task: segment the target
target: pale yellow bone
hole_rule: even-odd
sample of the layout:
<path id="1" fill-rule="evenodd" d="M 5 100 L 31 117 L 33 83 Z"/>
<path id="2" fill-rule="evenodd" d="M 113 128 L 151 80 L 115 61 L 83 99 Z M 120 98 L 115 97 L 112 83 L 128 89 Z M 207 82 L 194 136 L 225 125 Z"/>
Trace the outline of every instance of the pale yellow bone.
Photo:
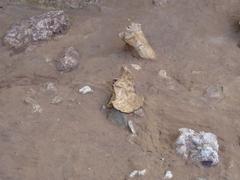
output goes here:
<path id="1" fill-rule="evenodd" d="M 127 27 L 125 32 L 123 32 L 119 33 L 119 37 L 126 43 L 134 48 L 137 52 L 141 58 L 148 59 L 155 59 L 156 57 L 156 55 L 154 51 L 148 42 L 141 28 L 141 24 L 133 23 L 131 23 L 131 25 Z"/>

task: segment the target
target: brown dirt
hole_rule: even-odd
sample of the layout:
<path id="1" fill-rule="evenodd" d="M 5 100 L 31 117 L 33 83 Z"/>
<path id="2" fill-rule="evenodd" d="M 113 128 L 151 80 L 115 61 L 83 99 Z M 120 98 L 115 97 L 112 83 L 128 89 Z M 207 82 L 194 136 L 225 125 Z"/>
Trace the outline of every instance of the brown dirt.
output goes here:
<path id="1" fill-rule="evenodd" d="M 199 177 L 204 177 L 210 180 L 240 180 L 240 99 L 239 95 L 240 85 L 240 50 L 238 46 L 239 34 L 234 22 L 240 15 L 240 4 L 238 0 L 170 0 L 162 6 L 157 7 L 153 6 L 151 0 L 105 0 L 97 7 L 88 8 L 79 10 L 65 10 L 71 18 L 72 27 L 67 34 L 53 40 L 32 45 L 24 52 L 15 54 L 4 47 L 0 46 L 0 168 L 0 180 L 124 180 L 133 169 L 147 169 L 146 175 L 137 179 L 155 180 L 163 179 L 165 170 L 172 170 L 175 180 L 195 180 Z M 145 97 L 144 111 L 146 117 L 140 118 L 129 116 L 134 121 L 138 135 L 133 139 L 126 129 L 120 128 L 106 119 L 106 115 L 100 110 L 111 94 L 109 83 L 113 78 L 118 77 L 122 64 L 130 67 L 131 63 L 142 65 L 143 70 L 138 71 L 133 70 L 136 82 L 136 90 Z M 174 144 L 178 133 L 178 129 L 184 127 L 213 132 L 218 136 L 220 145 L 220 162 L 216 167 L 208 168 L 200 167 L 185 161 L 176 155 Z M 124 50 L 124 44 L 118 37 L 118 33 L 122 31 L 130 20 L 141 23 L 146 36 L 159 57 L 154 61 L 143 60 L 132 57 L 130 53 Z M 0 8 L 0 35 L 1 37 L 11 24 L 24 18 L 39 14 L 47 10 L 27 5 L 2 3 L 4 8 Z M 71 46 L 75 46 L 81 54 L 80 67 L 72 72 L 62 74 L 56 71 L 53 61 L 62 49 Z M 224 98 L 220 101 L 212 101 L 203 98 L 203 94 L 208 85 L 221 84 L 224 88 Z M 55 93 L 46 91 L 44 85 L 48 82 L 54 82 L 58 90 L 57 94 L 64 98 L 61 104 L 50 104 Z M 41 113 L 33 113 L 31 105 L 24 103 L 23 99 L 30 96 L 38 102 L 42 109 Z M 77 89 L 87 84 L 94 88 L 94 93 L 86 95 L 79 94 Z M 172 79 L 166 80 L 158 76 L 159 69 L 165 69 Z"/>

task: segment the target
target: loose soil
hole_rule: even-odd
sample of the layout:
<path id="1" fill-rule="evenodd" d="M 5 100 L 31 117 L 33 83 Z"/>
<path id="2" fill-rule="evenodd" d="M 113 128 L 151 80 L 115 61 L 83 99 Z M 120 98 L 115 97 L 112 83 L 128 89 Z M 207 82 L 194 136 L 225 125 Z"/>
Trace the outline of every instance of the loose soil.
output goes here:
<path id="1" fill-rule="evenodd" d="M 103 0 L 97 6 L 80 9 L 65 9 L 66 14 L 71 18 L 71 28 L 66 34 L 49 41 L 33 44 L 24 51 L 16 53 L 1 45 L 0 52 L 0 180 L 123 180 L 128 178 L 129 173 L 136 169 L 146 169 L 146 175 L 134 179 L 153 180 L 163 179 L 165 170 L 172 170 L 175 180 L 196 180 L 200 177 L 210 180 L 240 180 L 240 172 L 240 51 L 238 44 L 240 39 L 239 30 L 235 23 L 240 17 L 240 2 L 236 0 L 176 0 L 162 1 L 161 6 L 154 6 L 151 0 Z M 128 66 L 134 74 L 137 92 L 145 97 L 144 111 L 145 117 L 138 117 L 134 115 L 128 115 L 129 119 L 133 120 L 137 133 L 137 137 L 132 137 L 129 130 L 119 127 L 107 118 L 102 108 L 111 95 L 111 83 L 114 78 L 119 77 L 120 70 L 123 65 Z M 217 166 L 209 168 L 198 166 L 176 155 L 175 148 L 175 141 L 178 135 L 178 129 L 183 127 L 191 128 L 197 131 L 207 131 L 217 134 L 220 146 L 220 162 Z M 118 36 L 131 21 L 141 23 L 146 36 L 153 48 L 157 54 L 157 60 L 143 60 L 132 56 Z M 22 19 L 48 11 L 48 9 L 27 4 L 13 3 L 2 0 L 0 11 L 0 36 L 2 37 L 11 24 L 17 22 Z M 61 73 L 56 70 L 54 61 L 63 48 L 74 46 L 81 54 L 80 65 L 78 69 L 68 73 Z M 205 97 L 204 93 L 209 85 L 223 85 L 224 98 L 213 100 Z M 32 105 L 24 103 L 25 97 L 31 97 L 41 106 L 42 112 L 33 112 Z M 94 90 L 93 94 L 82 95 L 77 90 L 85 85 L 90 85 Z M 57 95 L 62 96 L 63 102 L 56 104 L 51 104 L 51 100 Z M 46 90 L 46 85 L 49 81 L 55 84 L 57 91 Z M 165 70 L 170 78 L 165 79 L 158 75 L 159 70 Z M 131 68 L 131 64 L 139 64 L 143 70 L 137 71 Z"/>

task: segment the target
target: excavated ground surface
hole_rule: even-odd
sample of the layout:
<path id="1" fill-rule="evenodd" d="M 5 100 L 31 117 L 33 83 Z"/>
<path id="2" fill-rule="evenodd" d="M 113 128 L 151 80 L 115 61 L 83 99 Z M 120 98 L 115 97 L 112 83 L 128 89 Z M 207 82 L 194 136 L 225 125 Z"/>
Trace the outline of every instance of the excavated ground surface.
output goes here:
<path id="1" fill-rule="evenodd" d="M 47 42 L 36 43 L 30 46 L 24 52 L 16 53 L 0 45 L 0 180 L 124 180 L 133 169 L 147 169 L 146 175 L 137 179 L 154 180 L 163 179 L 165 170 L 172 170 L 175 180 L 196 180 L 200 177 L 210 180 L 240 180 L 240 95 L 240 50 L 237 45 L 240 39 L 238 29 L 234 23 L 240 15 L 240 4 L 238 0 L 176 0 L 162 1 L 162 6 L 154 6 L 150 0 L 104 0 L 95 7 L 79 9 L 70 9 L 64 10 L 71 20 L 71 27 L 68 33 Z M 138 137 L 132 137 L 129 131 L 116 125 L 107 119 L 101 108 L 111 94 L 110 82 L 119 75 L 122 64 L 128 66 L 133 72 L 136 83 L 136 90 L 146 98 L 144 106 L 145 116 L 141 118 L 129 115 L 134 122 Z M 217 166 L 209 168 L 198 166 L 177 156 L 175 150 L 175 141 L 178 135 L 178 129 L 183 127 L 190 128 L 199 131 L 203 130 L 215 133 L 218 137 L 220 148 L 220 162 Z M 137 59 L 124 49 L 124 44 L 117 35 L 128 25 L 130 21 L 141 23 L 147 38 L 157 54 L 157 59 L 153 61 Z M 2 37 L 11 24 L 31 16 L 40 14 L 49 10 L 26 4 L 7 3 L 2 0 L 0 11 L 0 36 Z M 62 49 L 73 45 L 81 54 L 80 67 L 70 73 L 59 73 L 54 66 L 54 60 Z M 224 97 L 218 100 L 212 100 L 203 96 L 207 87 L 217 84 L 223 86 Z M 42 112 L 33 112 L 32 106 L 23 102 L 26 97 L 33 97 L 42 108 Z M 94 90 L 93 94 L 81 95 L 77 90 L 85 85 L 90 85 Z M 52 81 L 58 89 L 54 92 L 47 90 L 45 85 Z M 51 104 L 51 100 L 56 95 L 61 96 L 64 100 L 58 104 Z M 166 70 L 170 79 L 161 78 L 157 73 L 162 69 Z M 139 72 L 131 68 L 130 64 L 138 64 L 143 67 Z"/>

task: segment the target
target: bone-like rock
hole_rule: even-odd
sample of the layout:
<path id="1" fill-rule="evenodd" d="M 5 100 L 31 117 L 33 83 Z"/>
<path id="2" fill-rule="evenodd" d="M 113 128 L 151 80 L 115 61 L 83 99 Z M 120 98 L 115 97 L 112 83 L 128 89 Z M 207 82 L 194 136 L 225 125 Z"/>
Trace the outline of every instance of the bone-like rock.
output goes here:
<path id="1" fill-rule="evenodd" d="M 155 59 L 156 57 L 156 55 L 154 51 L 148 42 L 141 28 L 141 24 L 133 23 L 131 25 L 127 27 L 125 32 L 121 32 L 119 35 L 120 38 L 126 43 L 135 49 L 139 56 L 144 59 Z"/>
<path id="2" fill-rule="evenodd" d="M 70 26 L 68 17 L 64 14 L 64 11 L 59 10 L 61 11 L 50 11 L 46 13 L 40 15 L 34 16 L 28 19 L 24 20 L 16 24 L 12 25 L 3 38 L 3 43 L 7 46 L 16 50 L 23 48 L 25 48 L 32 42 L 47 40 L 53 37 L 54 36 L 65 33 L 69 28 L 69 26 Z"/>

